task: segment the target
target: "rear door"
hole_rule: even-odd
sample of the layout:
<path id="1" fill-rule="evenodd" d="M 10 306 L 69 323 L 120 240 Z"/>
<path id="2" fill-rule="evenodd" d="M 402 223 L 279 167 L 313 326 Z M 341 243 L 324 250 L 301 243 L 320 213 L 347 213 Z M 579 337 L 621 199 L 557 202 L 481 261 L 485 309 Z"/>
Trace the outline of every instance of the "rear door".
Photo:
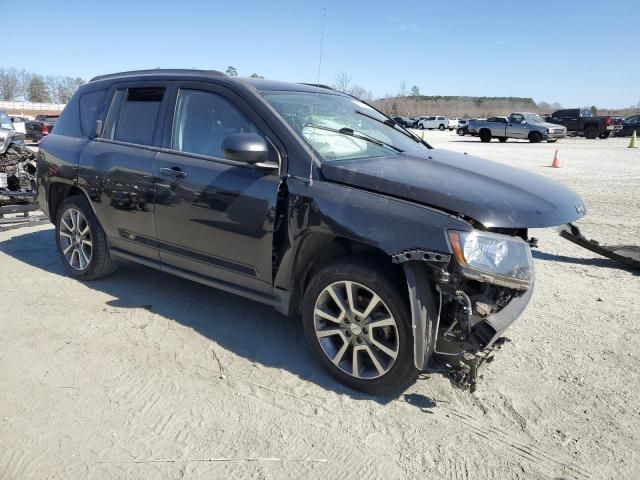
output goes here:
<path id="1" fill-rule="evenodd" d="M 272 271 L 273 237 L 276 203 L 281 179 L 277 170 L 265 170 L 248 164 L 225 159 L 222 150 L 222 144 L 227 136 L 236 133 L 257 133 L 269 139 L 276 139 L 268 127 L 239 96 L 225 88 L 211 83 L 195 82 L 183 82 L 178 85 L 170 111 L 174 118 L 166 123 L 163 151 L 158 156 L 154 173 L 156 183 L 155 212 L 157 231 L 157 243 L 162 261 L 168 265 L 263 293 L 272 292 Z M 272 160 L 279 164 L 279 152 L 271 141 L 272 148 Z"/>
<path id="2" fill-rule="evenodd" d="M 109 239 L 111 247 L 155 260 L 159 259 L 155 241 L 156 232 L 153 201 L 154 196 L 153 172 L 161 138 L 161 123 L 162 113 L 166 107 L 167 91 L 166 81 L 140 82 L 117 85 L 110 93 L 111 100 L 101 136 L 91 143 L 84 152 L 80 162 L 79 181 L 92 200 L 94 209 Z"/>

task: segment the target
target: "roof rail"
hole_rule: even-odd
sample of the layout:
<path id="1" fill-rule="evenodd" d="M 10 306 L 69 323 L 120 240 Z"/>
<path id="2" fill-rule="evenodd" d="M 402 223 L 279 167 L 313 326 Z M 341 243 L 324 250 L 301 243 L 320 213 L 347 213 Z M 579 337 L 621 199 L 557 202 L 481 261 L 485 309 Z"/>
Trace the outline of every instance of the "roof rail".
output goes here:
<path id="1" fill-rule="evenodd" d="M 321 84 L 314 83 L 310 83 L 300 82 L 301 85 L 305 85 L 313 87 L 317 87 L 332 90 L 336 91 L 335 90 L 333 87 Z"/>
<path id="2" fill-rule="evenodd" d="M 141 75 L 166 74 L 204 74 L 212 76 L 227 76 L 224 73 L 216 70 L 181 69 L 164 69 L 159 68 L 155 69 L 151 69 L 128 71 L 102 75 L 97 76 L 92 78 L 89 82 L 91 82 L 113 78 Z"/>

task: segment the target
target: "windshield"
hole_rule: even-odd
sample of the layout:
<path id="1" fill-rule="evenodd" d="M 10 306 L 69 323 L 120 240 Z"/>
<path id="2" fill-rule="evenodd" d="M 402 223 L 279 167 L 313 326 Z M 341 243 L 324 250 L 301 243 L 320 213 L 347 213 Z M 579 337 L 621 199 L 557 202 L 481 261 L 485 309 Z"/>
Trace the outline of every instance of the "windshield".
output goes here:
<path id="1" fill-rule="evenodd" d="M 545 123 L 545 120 L 537 114 L 524 114 L 524 116 L 527 122 L 530 123 L 534 124 L 539 123 Z"/>
<path id="2" fill-rule="evenodd" d="M 9 129 L 13 130 L 15 128 L 14 127 L 8 115 L 4 112 L 0 112 L 0 128 L 5 129 Z"/>
<path id="3" fill-rule="evenodd" d="M 339 95 L 310 92 L 264 92 L 265 98 L 285 120 L 317 153 L 323 161 L 370 158 L 397 155 L 402 152 L 421 155 L 427 154 L 428 147 L 406 132 L 393 125 L 392 121 L 369 106 L 353 98 Z"/>

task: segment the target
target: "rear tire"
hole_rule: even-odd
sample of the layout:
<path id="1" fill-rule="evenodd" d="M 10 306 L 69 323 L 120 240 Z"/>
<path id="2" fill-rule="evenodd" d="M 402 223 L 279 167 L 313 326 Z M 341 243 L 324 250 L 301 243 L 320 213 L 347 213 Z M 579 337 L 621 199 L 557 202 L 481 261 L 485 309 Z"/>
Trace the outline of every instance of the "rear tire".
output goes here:
<path id="1" fill-rule="evenodd" d="M 84 280 L 94 280 L 111 274 L 116 269 L 116 262 L 111 258 L 106 236 L 86 198 L 80 194 L 68 198 L 63 202 L 56 214 L 55 226 L 56 244 L 60 258 L 67 272 L 73 277 Z"/>
<path id="2" fill-rule="evenodd" d="M 485 143 L 489 143 L 491 141 L 492 137 L 491 133 L 488 129 L 484 129 L 479 132 L 479 134 L 481 142 Z"/>
<path id="3" fill-rule="evenodd" d="M 442 124 L 439 125 L 439 130 L 442 131 L 446 130 L 445 129 L 445 126 Z"/>
<path id="4" fill-rule="evenodd" d="M 416 377 L 418 372 L 413 363 L 413 342 L 410 312 L 405 291 L 400 288 L 402 280 L 398 279 L 379 263 L 363 257 L 340 258 L 327 265 L 314 275 L 305 291 L 302 312 L 304 329 L 308 344 L 328 372 L 340 382 L 348 387 L 370 394 L 393 392 L 406 388 Z M 348 287 L 352 291 L 351 303 L 347 291 Z M 372 303 L 376 306 L 366 315 Z"/>
<path id="5" fill-rule="evenodd" d="M 584 135 L 586 139 L 593 139 L 597 138 L 598 134 L 598 128 L 595 126 L 588 126 L 584 131 Z"/>
<path id="6" fill-rule="evenodd" d="M 542 134 L 539 132 L 531 132 L 529 135 L 529 141 L 532 143 L 540 143 L 542 140 Z"/>

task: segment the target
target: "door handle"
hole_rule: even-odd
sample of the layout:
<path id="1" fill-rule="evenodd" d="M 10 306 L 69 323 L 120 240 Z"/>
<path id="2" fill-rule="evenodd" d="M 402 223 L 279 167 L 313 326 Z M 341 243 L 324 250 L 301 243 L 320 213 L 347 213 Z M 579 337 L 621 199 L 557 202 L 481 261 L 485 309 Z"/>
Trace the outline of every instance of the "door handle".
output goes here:
<path id="1" fill-rule="evenodd" d="M 165 176 L 168 176 L 180 179 L 188 177 L 186 176 L 188 175 L 179 168 L 180 167 L 175 166 L 174 167 L 168 168 L 162 168 L 160 169 L 160 173 Z"/>

